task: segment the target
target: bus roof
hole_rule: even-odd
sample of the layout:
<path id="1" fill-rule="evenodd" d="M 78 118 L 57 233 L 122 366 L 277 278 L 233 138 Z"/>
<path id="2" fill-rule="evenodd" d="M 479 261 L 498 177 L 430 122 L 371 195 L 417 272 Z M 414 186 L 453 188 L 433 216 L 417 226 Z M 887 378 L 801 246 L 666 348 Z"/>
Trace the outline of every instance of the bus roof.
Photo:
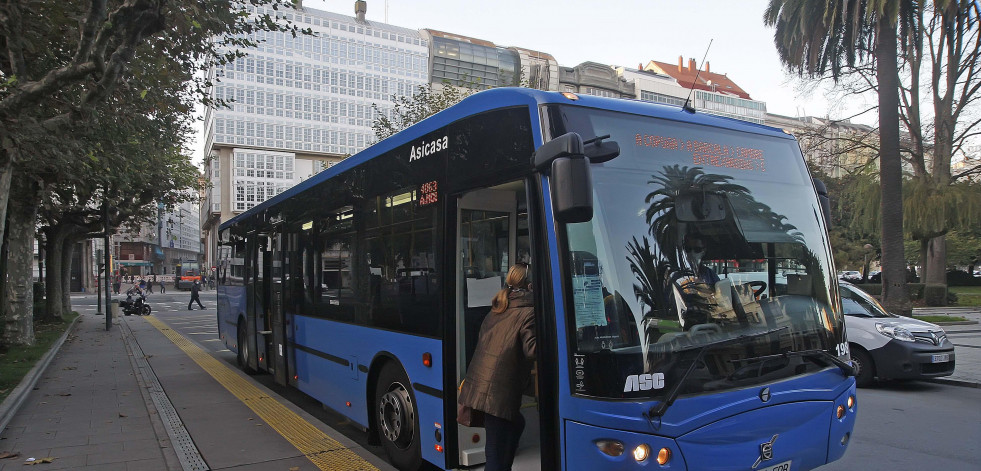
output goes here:
<path id="1" fill-rule="evenodd" d="M 715 127 L 781 138 L 794 139 L 780 129 L 754 123 L 702 113 L 685 112 L 681 107 L 630 99 L 607 98 L 576 93 L 578 100 L 573 100 L 558 92 L 551 92 L 519 87 L 504 87 L 482 91 L 470 96 L 453 106 L 439 112 L 379 142 L 244 212 L 220 225 L 220 231 L 230 227 L 297 195 L 333 177 L 411 141 L 466 117 L 487 111 L 517 106 L 527 106 L 536 110 L 540 105 L 560 104 L 602 109 Z M 532 128 L 537 135 L 541 132 L 538 128 Z M 542 143 L 535 142 L 536 147 Z"/>

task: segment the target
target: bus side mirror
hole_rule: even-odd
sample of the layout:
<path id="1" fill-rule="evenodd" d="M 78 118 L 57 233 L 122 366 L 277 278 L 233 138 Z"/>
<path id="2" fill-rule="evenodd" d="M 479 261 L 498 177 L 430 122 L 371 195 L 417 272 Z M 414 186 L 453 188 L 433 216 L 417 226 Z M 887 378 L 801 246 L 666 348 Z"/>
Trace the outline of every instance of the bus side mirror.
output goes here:
<path id="1" fill-rule="evenodd" d="M 830 201 L 826 186 L 820 179 L 814 178 L 812 179 L 825 220 L 827 228 L 830 230 L 831 226 Z"/>
<path id="2" fill-rule="evenodd" d="M 557 221 L 563 223 L 577 223 L 591 220 L 593 211 L 592 204 L 592 188 L 589 161 L 586 157 L 581 136 L 571 131 L 544 144 L 533 154 L 533 164 L 538 171 L 550 168 L 550 182 L 554 215 Z"/>
<path id="3" fill-rule="evenodd" d="M 593 215 L 591 175 L 588 160 L 583 156 L 558 158 L 552 162 L 551 180 L 551 192 L 553 196 L 553 211 L 558 221 L 565 223 L 577 223 L 590 221 Z"/>

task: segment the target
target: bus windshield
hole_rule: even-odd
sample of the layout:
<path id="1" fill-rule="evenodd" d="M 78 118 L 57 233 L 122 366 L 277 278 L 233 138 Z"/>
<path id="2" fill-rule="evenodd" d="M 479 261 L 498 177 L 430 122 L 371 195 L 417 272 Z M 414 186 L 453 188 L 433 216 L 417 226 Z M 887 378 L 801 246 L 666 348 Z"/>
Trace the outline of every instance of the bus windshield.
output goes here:
<path id="1" fill-rule="evenodd" d="M 577 131 L 584 140 L 609 134 L 620 145 L 621 154 L 609 162 L 591 165 L 594 213 L 591 222 L 566 224 L 566 286 L 571 288 L 569 315 L 573 393 L 606 398 L 664 398 L 668 391 L 683 382 L 680 393 L 689 395 L 757 385 L 813 372 L 833 365 L 819 356 L 780 354 L 819 349 L 842 355 L 843 321 L 830 293 L 836 288 L 820 208 L 795 140 L 733 130 L 572 106 L 549 109 L 552 136 Z"/>

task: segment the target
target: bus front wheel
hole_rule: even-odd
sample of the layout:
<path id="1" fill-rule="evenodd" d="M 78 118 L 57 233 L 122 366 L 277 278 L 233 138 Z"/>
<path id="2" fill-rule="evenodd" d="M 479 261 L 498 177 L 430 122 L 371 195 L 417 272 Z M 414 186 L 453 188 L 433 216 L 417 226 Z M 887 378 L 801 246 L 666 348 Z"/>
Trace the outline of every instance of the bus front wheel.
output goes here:
<path id="1" fill-rule="evenodd" d="M 383 366 L 378 377 L 374 401 L 378 435 L 381 442 L 393 464 L 400 470 L 417 470 L 421 465 L 421 454 L 416 405 L 409 381 L 403 370 L 396 364 L 390 362 Z"/>

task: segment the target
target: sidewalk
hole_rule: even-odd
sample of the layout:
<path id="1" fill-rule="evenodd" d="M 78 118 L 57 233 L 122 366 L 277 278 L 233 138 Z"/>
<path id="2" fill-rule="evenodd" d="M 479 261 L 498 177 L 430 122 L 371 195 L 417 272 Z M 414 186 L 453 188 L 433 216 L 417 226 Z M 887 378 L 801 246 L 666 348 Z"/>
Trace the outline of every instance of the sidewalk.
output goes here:
<path id="1" fill-rule="evenodd" d="M 185 470 L 231 469 L 239 471 L 336 469 L 391 470 L 391 466 L 291 403 L 197 347 L 194 342 L 176 333 L 155 317 L 132 316 L 114 319 L 111 331 L 105 331 L 105 317 L 85 314 L 0 435 L 0 452 L 17 453 L 16 457 L 0 458 L 0 471 L 19 469 L 31 458 L 52 460 L 39 465 L 46 469 L 170 471 Z M 289 413 L 297 416 L 289 425 L 294 429 L 308 428 L 306 453 L 299 451 L 295 434 L 290 438 L 280 434 L 275 423 L 261 418 L 289 420 Z M 208 338 L 214 337 L 213 314 L 203 313 L 204 317 L 194 318 Z M 221 381 L 201 367 L 202 356 L 226 371 Z M 260 416 L 247 402 L 262 401 L 266 410 L 281 407 L 277 417 Z M 250 388 L 254 391 L 244 403 L 240 391 Z M 226 387 L 238 380 L 234 394 Z M 197 359 L 188 351 L 197 349 Z"/>
<path id="2" fill-rule="evenodd" d="M 160 435 L 156 429 L 162 429 L 147 398 L 123 339 L 118 323 L 107 333 L 104 317 L 84 315 L 14 417 L 0 436 L 0 451 L 19 453 L 18 457 L 0 460 L 0 470 L 22 469 L 28 459 L 53 458 L 52 462 L 43 464 L 44 469 L 117 470 L 180 470 L 180 465 L 165 433 Z"/>

